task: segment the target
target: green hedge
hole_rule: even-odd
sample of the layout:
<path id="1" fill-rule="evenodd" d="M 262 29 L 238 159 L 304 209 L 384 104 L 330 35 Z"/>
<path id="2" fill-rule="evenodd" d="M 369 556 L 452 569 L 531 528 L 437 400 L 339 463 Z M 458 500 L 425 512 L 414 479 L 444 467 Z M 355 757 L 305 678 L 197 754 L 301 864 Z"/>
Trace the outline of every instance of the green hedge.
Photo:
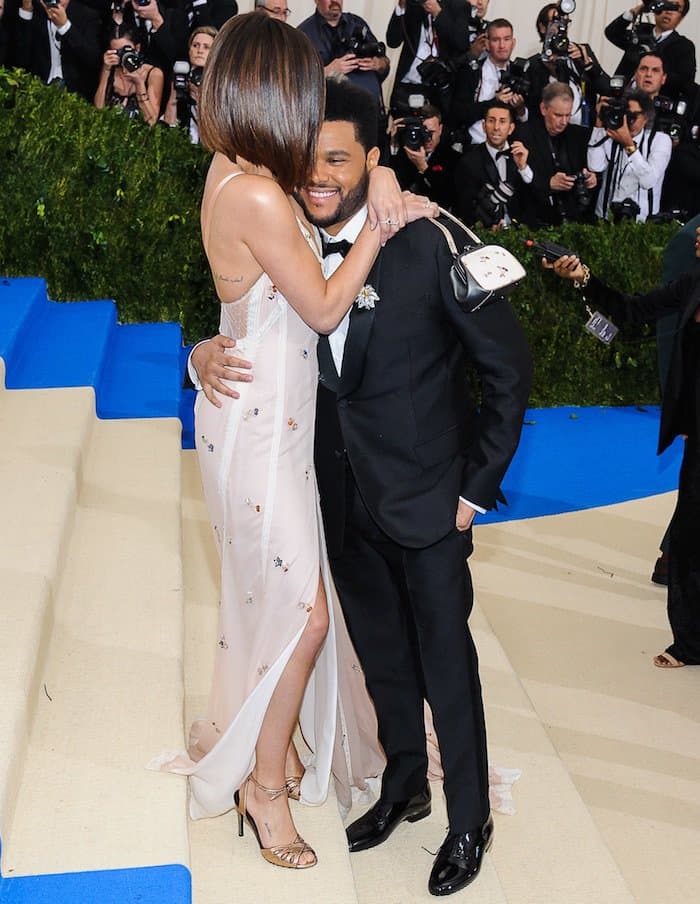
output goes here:
<path id="1" fill-rule="evenodd" d="M 80 99 L 16 71 L 0 70 L 0 273 L 7 275 L 41 275 L 47 279 L 52 297 L 63 300 L 115 297 L 121 321 L 179 320 L 188 341 L 214 332 L 219 315 L 199 232 L 199 205 L 209 156 L 178 130 L 129 121 L 117 110 L 97 111 Z M 619 336 L 608 349 L 582 330 L 587 313 L 577 292 L 541 269 L 534 257 L 528 263 L 528 277 L 512 298 L 530 339 L 537 367 L 532 405 L 647 403 L 658 399 L 653 332 Z M 570 225 L 542 234 L 578 251 L 593 270 L 627 291 L 642 291 L 658 282 L 661 252 L 674 227 L 628 224 L 615 227 Z M 524 259 L 522 230 L 509 230 L 498 239 Z"/>

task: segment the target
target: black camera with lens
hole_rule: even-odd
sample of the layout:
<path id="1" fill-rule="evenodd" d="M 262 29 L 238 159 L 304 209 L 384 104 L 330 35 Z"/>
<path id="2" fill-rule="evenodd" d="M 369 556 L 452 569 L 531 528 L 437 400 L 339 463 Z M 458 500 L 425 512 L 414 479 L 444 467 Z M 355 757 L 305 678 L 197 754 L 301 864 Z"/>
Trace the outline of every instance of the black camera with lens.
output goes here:
<path id="1" fill-rule="evenodd" d="M 640 207 L 635 201 L 630 198 L 626 198 L 621 201 L 614 201 L 610 203 L 610 211 L 615 223 L 626 221 L 636 220 L 640 212 Z"/>
<path id="2" fill-rule="evenodd" d="M 421 78 L 423 85 L 443 91 L 447 91 L 452 85 L 454 81 L 456 72 L 456 65 L 450 61 L 443 60 L 433 57 L 429 57 L 421 62 L 418 66 L 417 70 Z"/>
<path id="3" fill-rule="evenodd" d="M 144 58 L 132 45 L 126 45 L 116 51 L 120 64 L 125 71 L 130 72 L 134 72 L 141 68 L 144 63 Z"/>
<path id="4" fill-rule="evenodd" d="M 58 8 L 59 4 L 59 0 L 44 0 L 44 5 L 45 5 L 47 9 L 54 9 Z"/>
<path id="5" fill-rule="evenodd" d="M 506 214 L 508 205 L 515 193 L 514 187 L 508 181 L 500 181 L 496 186 L 488 182 L 483 185 L 476 198 L 474 210 L 476 220 L 482 223 L 487 229 L 501 222 Z"/>
<path id="6" fill-rule="evenodd" d="M 683 137 L 684 129 L 684 118 L 688 107 L 684 100 L 673 101 L 670 97 L 659 95 L 653 99 L 655 113 L 654 126 L 656 130 L 668 134 L 672 141 L 678 141 Z"/>
<path id="7" fill-rule="evenodd" d="M 528 59 L 518 57 L 510 62 L 508 69 L 500 71 L 500 88 L 510 89 L 514 93 L 520 95 L 525 98 L 528 94 L 531 88 L 531 81 L 528 74 L 530 63 Z"/>
<path id="8" fill-rule="evenodd" d="M 425 146 L 430 140 L 432 136 L 433 132 L 425 127 L 424 120 L 421 115 L 411 111 L 411 115 L 404 124 L 399 126 L 397 130 L 397 140 L 400 146 L 416 151 Z"/>
<path id="9" fill-rule="evenodd" d="M 688 221 L 688 211 L 680 208 L 673 208 L 668 210 L 659 212 L 651 215 L 647 218 L 647 222 L 653 223 L 658 225 L 662 225 L 672 223 L 683 225 Z"/>
<path id="10" fill-rule="evenodd" d="M 571 190 L 576 204 L 580 211 L 586 211 L 590 206 L 592 199 L 592 193 L 586 184 L 586 172 L 580 171 L 574 175 L 574 183 Z"/>
<path id="11" fill-rule="evenodd" d="M 610 94 L 600 108 L 599 115 L 602 126 L 607 129 L 616 130 L 622 127 L 627 109 L 626 101 L 623 96 L 625 80 L 623 76 L 612 76 L 610 79 Z"/>
<path id="12" fill-rule="evenodd" d="M 368 25 L 356 28 L 350 35 L 341 35 L 336 28 L 334 53 L 336 58 L 348 54 L 352 54 L 359 58 L 369 58 L 382 57 L 386 55 L 386 46 L 383 42 L 372 40 L 368 37 L 369 33 Z"/>
<path id="13" fill-rule="evenodd" d="M 190 84 L 197 88 L 201 87 L 204 72 L 203 67 L 199 66 L 193 66 L 190 71 L 188 75 L 188 80 Z"/>

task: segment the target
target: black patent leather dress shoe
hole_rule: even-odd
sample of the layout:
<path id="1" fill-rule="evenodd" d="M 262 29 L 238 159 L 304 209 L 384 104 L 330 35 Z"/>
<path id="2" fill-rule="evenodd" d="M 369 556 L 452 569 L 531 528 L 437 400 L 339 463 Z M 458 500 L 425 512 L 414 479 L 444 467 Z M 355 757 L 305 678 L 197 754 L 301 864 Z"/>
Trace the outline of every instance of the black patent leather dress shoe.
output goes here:
<path id="1" fill-rule="evenodd" d="M 435 859 L 429 880 L 428 887 L 431 894 L 438 896 L 448 895 L 458 891 L 472 882 L 479 873 L 484 855 L 491 845 L 493 836 L 493 820 L 490 816 L 484 825 L 470 832 L 449 834 L 443 843 Z"/>
<path id="2" fill-rule="evenodd" d="M 431 814 L 431 792 L 427 782 L 424 789 L 416 795 L 407 800 L 399 802 L 388 802 L 381 799 L 362 816 L 346 828 L 349 850 L 353 852 L 362 851 L 378 845 L 385 841 L 402 821 L 415 822 Z"/>

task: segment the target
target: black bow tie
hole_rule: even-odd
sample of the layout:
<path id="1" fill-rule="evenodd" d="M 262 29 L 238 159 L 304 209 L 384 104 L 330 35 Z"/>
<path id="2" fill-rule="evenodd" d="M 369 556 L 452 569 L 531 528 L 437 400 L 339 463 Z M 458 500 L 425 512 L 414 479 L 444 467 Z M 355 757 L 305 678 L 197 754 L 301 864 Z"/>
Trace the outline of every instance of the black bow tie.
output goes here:
<path id="1" fill-rule="evenodd" d="M 495 159 L 497 160 L 503 157 L 509 157 L 511 153 L 509 149 L 505 149 L 496 152 Z"/>
<path id="2" fill-rule="evenodd" d="M 339 254 L 344 258 L 352 247 L 352 243 L 346 240 L 333 241 L 324 239 L 322 242 L 322 253 L 324 258 L 334 254 Z"/>

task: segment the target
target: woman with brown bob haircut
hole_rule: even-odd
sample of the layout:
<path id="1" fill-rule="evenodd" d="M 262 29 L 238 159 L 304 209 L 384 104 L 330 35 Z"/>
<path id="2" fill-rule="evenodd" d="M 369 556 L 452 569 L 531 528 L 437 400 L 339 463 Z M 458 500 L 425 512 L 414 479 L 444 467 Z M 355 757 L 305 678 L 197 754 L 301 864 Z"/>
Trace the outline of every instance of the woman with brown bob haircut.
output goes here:
<path id="1" fill-rule="evenodd" d="M 360 670 L 338 668 L 338 659 L 351 664 L 353 655 L 330 579 L 318 505 L 313 459 L 318 333 L 332 332 L 358 297 L 382 242 L 407 221 L 406 206 L 391 171 L 376 167 L 370 174 L 370 218 L 388 229 L 364 226 L 336 274 L 324 280 L 317 241 L 290 192 L 310 181 L 324 103 L 324 76 L 317 52 L 304 34 L 269 16 L 252 13 L 230 19 L 217 36 L 209 56 L 200 99 L 200 131 L 203 142 L 215 151 L 205 186 L 201 216 L 203 240 L 221 305 L 220 332 L 236 341 L 236 352 L 254 366 L 255 380 L 236 384 L 241 392 L 199 394 L 195 410 L 197 447 L 205 495 L 221 559 L 221 601 L 213 681 L 206 716 L 193 725 L 188 752 L 165 767 L 190 775 L 192 817 L 215 816 L 238 805 L 240 835 L 247 820 L 267 862 L 286 868 L 307 868 L 318 862 L 314 851 L 298 836 L 289 807 L 289 797 L 315 805 L 325 801 L 332 763 L 336 774 L 351 760 L 354 782 L 361 785 L 381 768 L 381 758 L 366 744 L 343 750 L 335 740 L 357 727 L 356 735 L 371 736 L 372 716 L 362 722 L 362 705 L 370 707 Z M 298 721 L 311 754 L 305 771 L 290 739 Z M 424 198 L 406 202 L 412 218 L 436 213 Z M 343 184 L 318 187 L 343 201 Z M 345 722 L 336 716 L 345 694 L 351 695 Z"/>

